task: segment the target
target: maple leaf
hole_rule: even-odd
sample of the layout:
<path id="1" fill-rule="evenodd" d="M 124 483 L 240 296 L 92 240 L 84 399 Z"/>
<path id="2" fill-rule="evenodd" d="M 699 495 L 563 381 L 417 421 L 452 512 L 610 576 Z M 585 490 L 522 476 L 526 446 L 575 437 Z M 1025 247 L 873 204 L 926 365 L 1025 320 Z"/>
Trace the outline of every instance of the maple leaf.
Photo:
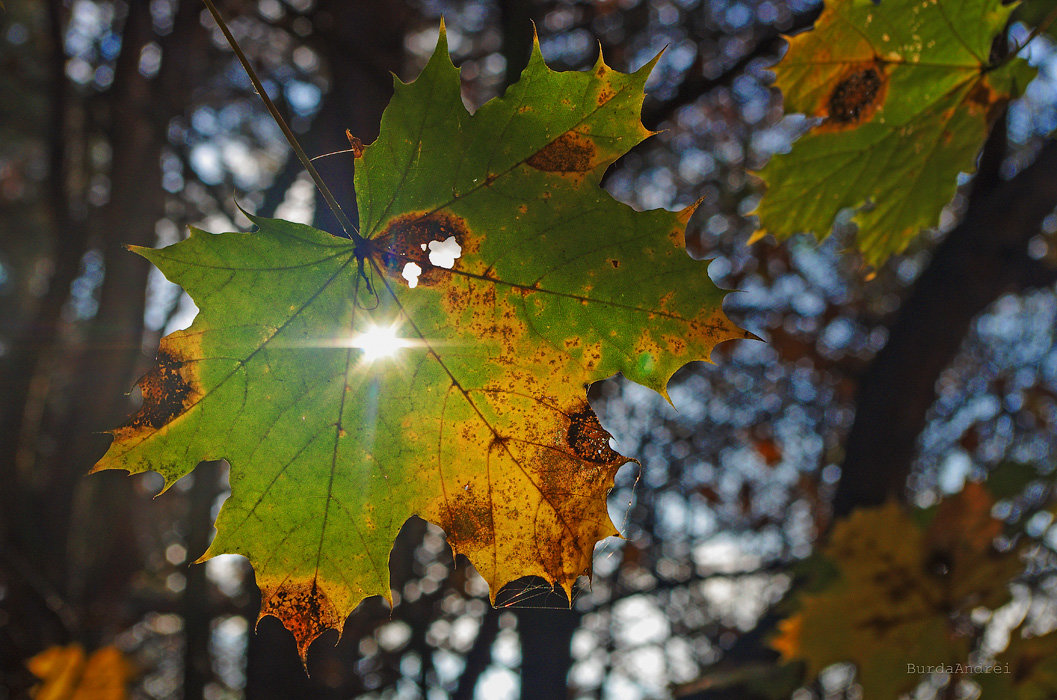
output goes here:
<path id="1" fill-rule="evenodd" d="M 684 248 L 685 225 L 692 210 L 636 212 L 598 187 L 605 168 L 650 134 L 639 121 L 644 84 L 653 62 L 629 75 L 598 62 L 590 72 L 553 72 L 544 63 L 537 42 L 520 81 L 471 115 L 461 102 L 459 72 L 450 61 L 443 26 L 436 50 L 416 82 L 397 83 L 377 141 L 356 153 L 355 181 L 363 238 L 351 241 L 288 222 L 253 217 L 257 232 L 214 235 L 194 230 L 189 239 L 160 250 L 136 250 L 184 288 L 202 309 L 189 329 L 162 338 L 157 366 L 139 382 L 145 403 L 126 425 L 113 431 L 114 442 L 95 469 L 155 470 L 171 485 L 201 460 L 226 458 L 231 465 L 231 493 L 217 520 L 218 534 L 202 560 L 227 551 L 249 557 L 262 592 L 262 615 L 275 615 L 294 633 L 303 659 L 312 640 L 329 628 L 341 629 L 347 616 L 366 595 L 391 597 L 387 561 L 395 535 L 414 514 L 442 526 L 454 551 L 467 556 L 495 593 L 509 581 L 529 575 L 543 576 L 569 593 L 577 577 L 589 572 L 594 543 L 616 533 L 605 500 L 618 468 L 631 460 L 615 451 L 586 399 L 586 384 L 618 373 L 663 393 L 674 371 L 691 360 L 706 359 L 717 342 L 750 335 L 737 329 L 720 310 L 723 296 Z"/>
<path id="2" fill-rule="evenodd" d="M 775 156 L 758 175 L 768 187 L 755 211 L 761 226 L 753 240 L 770 233 L 781 239 L 803 231 L 826 237 L 840 211 L 852 208 L 858 229 L 857 243 L 868 265 L 879 266 L 892 254 L 902 251 L 922 229 L 936 225 L 942 209 L 955 195 L 958 173 L 975 171 L 975 160 L 992 123 L 1007 102 L 1021 93 L 1036 72 L 1018 57 L 995 66 L 990 59 L 992 41 L 1005 27 L 1015 5 L 1003 5 L 1000 0 L 834 0 L 827 3 L 813 30 L 789 38 L 789 51 L 773 69 L 788 112 L 820 118 L 820 123 L 795 143 L 790 153 Z"/>
<path id="3" fill-rule="evenodd" d="M 127 696 L 127 685 L 134 671 L 133 667 L 120 650 L 112 646 L 103 647 L 86 656 L 84 649 L 78 643 L 67 646 L 51 646 L 26 661 L 26 668 L 41 681 L 30 693 L 35 700 L 124 700 Z"/>
<path id="4" fill-rule="evenodd" d="M 971 641 L 958 631 L 953 618 L 981 605 L 994 609 L 1008 601 L 1010 579 L 1024 568 L 1015 552 L 997 552 L 991 543 L 1003 526 L 989 514 L 994 502 L 982 485 L 969 482 L 963 491 L 941 502 L 926 527 L 894 501 L 877 508 L 858 509 L 834 527 L 824 553 L 823 566 L 836 566 L 839 573 L 820 590 L 801 596 L 799 612 L 781 622 L 771 644 L 786 660 L 805 659 L 810 677 L 835 662 L 853 662 L 859 668 L 859 680 L 867 697 L 895 697 L 918 683 L 918 675 L 906 673 L 908 662 L 920 666 L 966 663 Z"/>

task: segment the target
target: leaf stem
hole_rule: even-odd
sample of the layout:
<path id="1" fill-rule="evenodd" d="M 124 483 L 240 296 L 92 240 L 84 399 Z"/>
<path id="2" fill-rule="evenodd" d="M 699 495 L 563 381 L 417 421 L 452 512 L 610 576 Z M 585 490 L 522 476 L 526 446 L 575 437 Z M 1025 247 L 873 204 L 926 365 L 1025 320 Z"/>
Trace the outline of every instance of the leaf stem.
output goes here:
<path id="1" fill-rule="evenodd" d="M 270 115 L 279 127 L 299 160 L 311 177 L 315 185 L 347 235 L 359 245 L 366 242 L 346 215 L 284 119 L 262 85 L 251 64 L 229 29 L 227 24 L 212 0 L 202 0 L 223 33 L 247 74 L 254 88 L 264 103 Z"/>

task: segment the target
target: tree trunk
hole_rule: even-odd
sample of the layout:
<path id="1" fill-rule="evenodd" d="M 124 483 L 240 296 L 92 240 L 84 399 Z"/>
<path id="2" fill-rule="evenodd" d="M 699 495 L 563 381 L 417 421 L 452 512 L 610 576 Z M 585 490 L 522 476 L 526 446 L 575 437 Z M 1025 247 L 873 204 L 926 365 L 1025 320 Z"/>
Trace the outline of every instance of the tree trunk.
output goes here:
<path id="1" fill-rule="evenodd" d="M 521 646 L 521 700 L 559 700 L 568 696 L 568 674 L 572 664 L 571 645 L 572 637 L 580 622 L 580 613 L 571 609 L 555 609 L 527 607 L 516 609 L 518 634 Z M 567 604 L 563 596 L 554 596 L 558 605 Z"/>
<path id="2" fill-rule="evenodd" d="M 1028 256 L 1027 245 L 1057 202 L 1057 144 L 1049 142 L 1032 165 L 1011 179 L 973 197 L 962 222 L 940 244 L 891 327 L 887 344 L 880 350 L 860 383 L 855 419 L 846 444 L 842 475 L 834 502 L 834 515 L 846 516 L 854 507 L 879 504 L 892 497 L 902 496 L 928 410 L 936 398 L 936 383 L 942 371 L 950 365 L 969 330 L 973 319 L 1005 292 L 1053 284 L 1055 272 Z"/>

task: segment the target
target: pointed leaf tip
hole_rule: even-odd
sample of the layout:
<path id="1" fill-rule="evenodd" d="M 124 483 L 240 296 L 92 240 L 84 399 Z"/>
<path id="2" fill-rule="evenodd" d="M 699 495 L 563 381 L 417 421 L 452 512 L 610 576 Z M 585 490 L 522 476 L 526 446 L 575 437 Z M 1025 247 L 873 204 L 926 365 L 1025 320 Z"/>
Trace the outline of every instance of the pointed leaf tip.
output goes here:
<path id="1" fill-rule="evenodd" d="M 633 73 L 637 76 L 643 74 L 643 80 L 649 77 L 656 66 L 670 46 L 666 44 L 648 61 Z"/>
<path id="2" fill-rule="evenodd" d="M 767 236 L 769 232 L 764 229 L 758 229 L 750 235 L 746 242 L 746 246 L 750 246 L 761 240 Z"/>
<path id="3" fill-rule="evenodd" d="M 707 197 L 703 196 L 693 202 L 677 212 L 678 219 L 684 227 L 688 224 L 693 215 L 705 201 Z"/>

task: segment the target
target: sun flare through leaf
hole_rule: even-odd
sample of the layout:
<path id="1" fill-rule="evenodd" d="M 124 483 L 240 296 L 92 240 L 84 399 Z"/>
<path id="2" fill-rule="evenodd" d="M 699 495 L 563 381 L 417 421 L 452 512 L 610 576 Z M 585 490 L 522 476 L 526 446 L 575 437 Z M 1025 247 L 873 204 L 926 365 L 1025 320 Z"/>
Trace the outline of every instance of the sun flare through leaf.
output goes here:
<path id="1" fill-rule="evenodd" d="M 358 348 L 363 351 L 362 360 L 368 364 L 379 360 L 395 358 L 402 349 L 415 346 L 417 342 L 399 336 L 399 328 L 398 324 L 382 325 L 370 324 L 365 330 L 352 336 L 347 347 Z"/>

